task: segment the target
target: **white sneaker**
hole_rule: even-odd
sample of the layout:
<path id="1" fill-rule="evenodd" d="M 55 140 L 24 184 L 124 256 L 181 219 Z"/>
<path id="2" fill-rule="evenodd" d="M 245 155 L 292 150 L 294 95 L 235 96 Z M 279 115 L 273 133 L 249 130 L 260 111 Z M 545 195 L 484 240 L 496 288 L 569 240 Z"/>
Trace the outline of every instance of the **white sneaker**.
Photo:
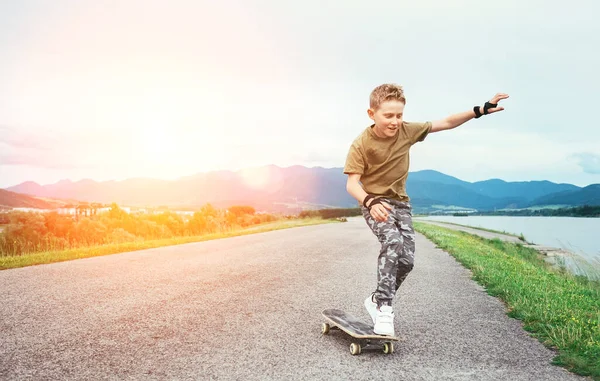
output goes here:
<path id="1" fill-rule="evenodd" d="M 374 332 L 379 335 L 394 336 L 394 315 L 392 307 L 384 305 L 377 310 L 376 315 L 376 320 L 374 326 Z"/>
<path id="2" fill-rule="evenodd" d="M 364 304 L 365 307 L 372 319 L 373 323 L 374 325 L 376 321 L 377 309 L 377 305 L 373 300 L 373 294 L 371 294 L 365 299 Z"/>

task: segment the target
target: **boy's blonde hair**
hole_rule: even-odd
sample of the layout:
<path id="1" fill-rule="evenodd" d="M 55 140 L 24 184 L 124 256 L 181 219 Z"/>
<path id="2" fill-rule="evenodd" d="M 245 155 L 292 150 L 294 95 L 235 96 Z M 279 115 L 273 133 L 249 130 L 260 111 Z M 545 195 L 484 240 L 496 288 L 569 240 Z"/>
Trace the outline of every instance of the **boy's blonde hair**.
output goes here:
<path id="1" fill-rule="evenodd" d="M 404 94 L 402 86 L 395 84 L 382 84 L 373 90 L 370 95 L 370 109 L 376 110 L 384 102 L 390 100 L 397 100 L 402 102 L 406 105 L 406 100 Z"/>

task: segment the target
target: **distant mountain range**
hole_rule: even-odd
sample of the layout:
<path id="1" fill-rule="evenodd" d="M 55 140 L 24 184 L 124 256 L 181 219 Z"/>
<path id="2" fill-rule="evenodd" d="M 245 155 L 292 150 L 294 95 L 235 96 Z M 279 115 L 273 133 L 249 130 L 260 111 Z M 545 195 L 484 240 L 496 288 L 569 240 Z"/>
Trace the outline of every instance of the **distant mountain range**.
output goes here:
<path id="1" fill-rule="evenodd" d="M 173 208 L 195 209 L 207 203 L 220 207 L 235 205 L 252 205 L 258 210 L 274 212 L 295 212 L 299 210 L 333 207 L 356 207 L 357 203 L 347 192 L 345 187 L 347 177 L 341 168 L 330 168 L 295 166 L 284 168 L 272 165 L 238 171 L 216 171 L 198 174 L 171 181 L 142 178 L 114 181 L 97 182 L 89 179 L 76 182 L 64 180 L 48 185 L 40 185 L 34 182 L 27 182 L 11 187 L 0 193 L 0 205 L 16 207 L 16 197 L 5 191 L 48 199 L 77 200 L 87 202 L 110 203 L 115 202 L 120 205 L 147 207 L 167 206 Z M 470 183 L 433 170 L 410 172 L 407 183 L 407 190 L 416 211 L 429 211 L 437 209 L 460 209 L 489 210 L 510 208 L 514 209 L 555 205 L 567 206 L 600 205 L 600 184 L 593 184 L 582 188 L 571 184 L 558 184 L 546 181 L 508 182 L 498 179 Z M 23 199 L 24 204 L 33 202 Z"/>
<path id="2" fill-rule="evenodd" d="M 51 200 L 47 200 L 1 189 L 0 190 L 0 209 L 7 208 L 13 208 L 20 207 L 24 208 L 47 209 L 53 209 L 61 206 L 63 203 L 58 202 Z"/>

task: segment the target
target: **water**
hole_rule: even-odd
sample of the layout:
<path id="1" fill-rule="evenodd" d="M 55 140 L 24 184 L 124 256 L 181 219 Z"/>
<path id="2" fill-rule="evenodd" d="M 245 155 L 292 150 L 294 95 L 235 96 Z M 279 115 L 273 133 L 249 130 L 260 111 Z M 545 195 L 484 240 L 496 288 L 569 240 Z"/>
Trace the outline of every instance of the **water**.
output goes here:
<path id="1" fill-rule="evenodd" d="M 598 269 L 600 265 L 600 218 L 551 217 L 522 217 L 500 216 L 468 216 L 464 217 L 444 216 L 429 216 L 422 219 L 452 223 L 501 231 L 517 235 L 523 234 L 527 242 L 539 245 L 561 248 L 579 256 L 586 262 Z"/>

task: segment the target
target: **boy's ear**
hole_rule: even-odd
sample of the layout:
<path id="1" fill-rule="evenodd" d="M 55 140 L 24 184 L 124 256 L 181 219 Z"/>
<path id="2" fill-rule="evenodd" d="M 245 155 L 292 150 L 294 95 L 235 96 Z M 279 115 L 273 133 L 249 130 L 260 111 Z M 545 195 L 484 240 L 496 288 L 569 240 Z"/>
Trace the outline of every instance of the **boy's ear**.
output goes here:
<path id="1" fill-rule="evenodd" d="M 374 110 L 371 108 L 370 107 L 367 111 L 368 115 L 370 119 L 374 119 Z"/>

